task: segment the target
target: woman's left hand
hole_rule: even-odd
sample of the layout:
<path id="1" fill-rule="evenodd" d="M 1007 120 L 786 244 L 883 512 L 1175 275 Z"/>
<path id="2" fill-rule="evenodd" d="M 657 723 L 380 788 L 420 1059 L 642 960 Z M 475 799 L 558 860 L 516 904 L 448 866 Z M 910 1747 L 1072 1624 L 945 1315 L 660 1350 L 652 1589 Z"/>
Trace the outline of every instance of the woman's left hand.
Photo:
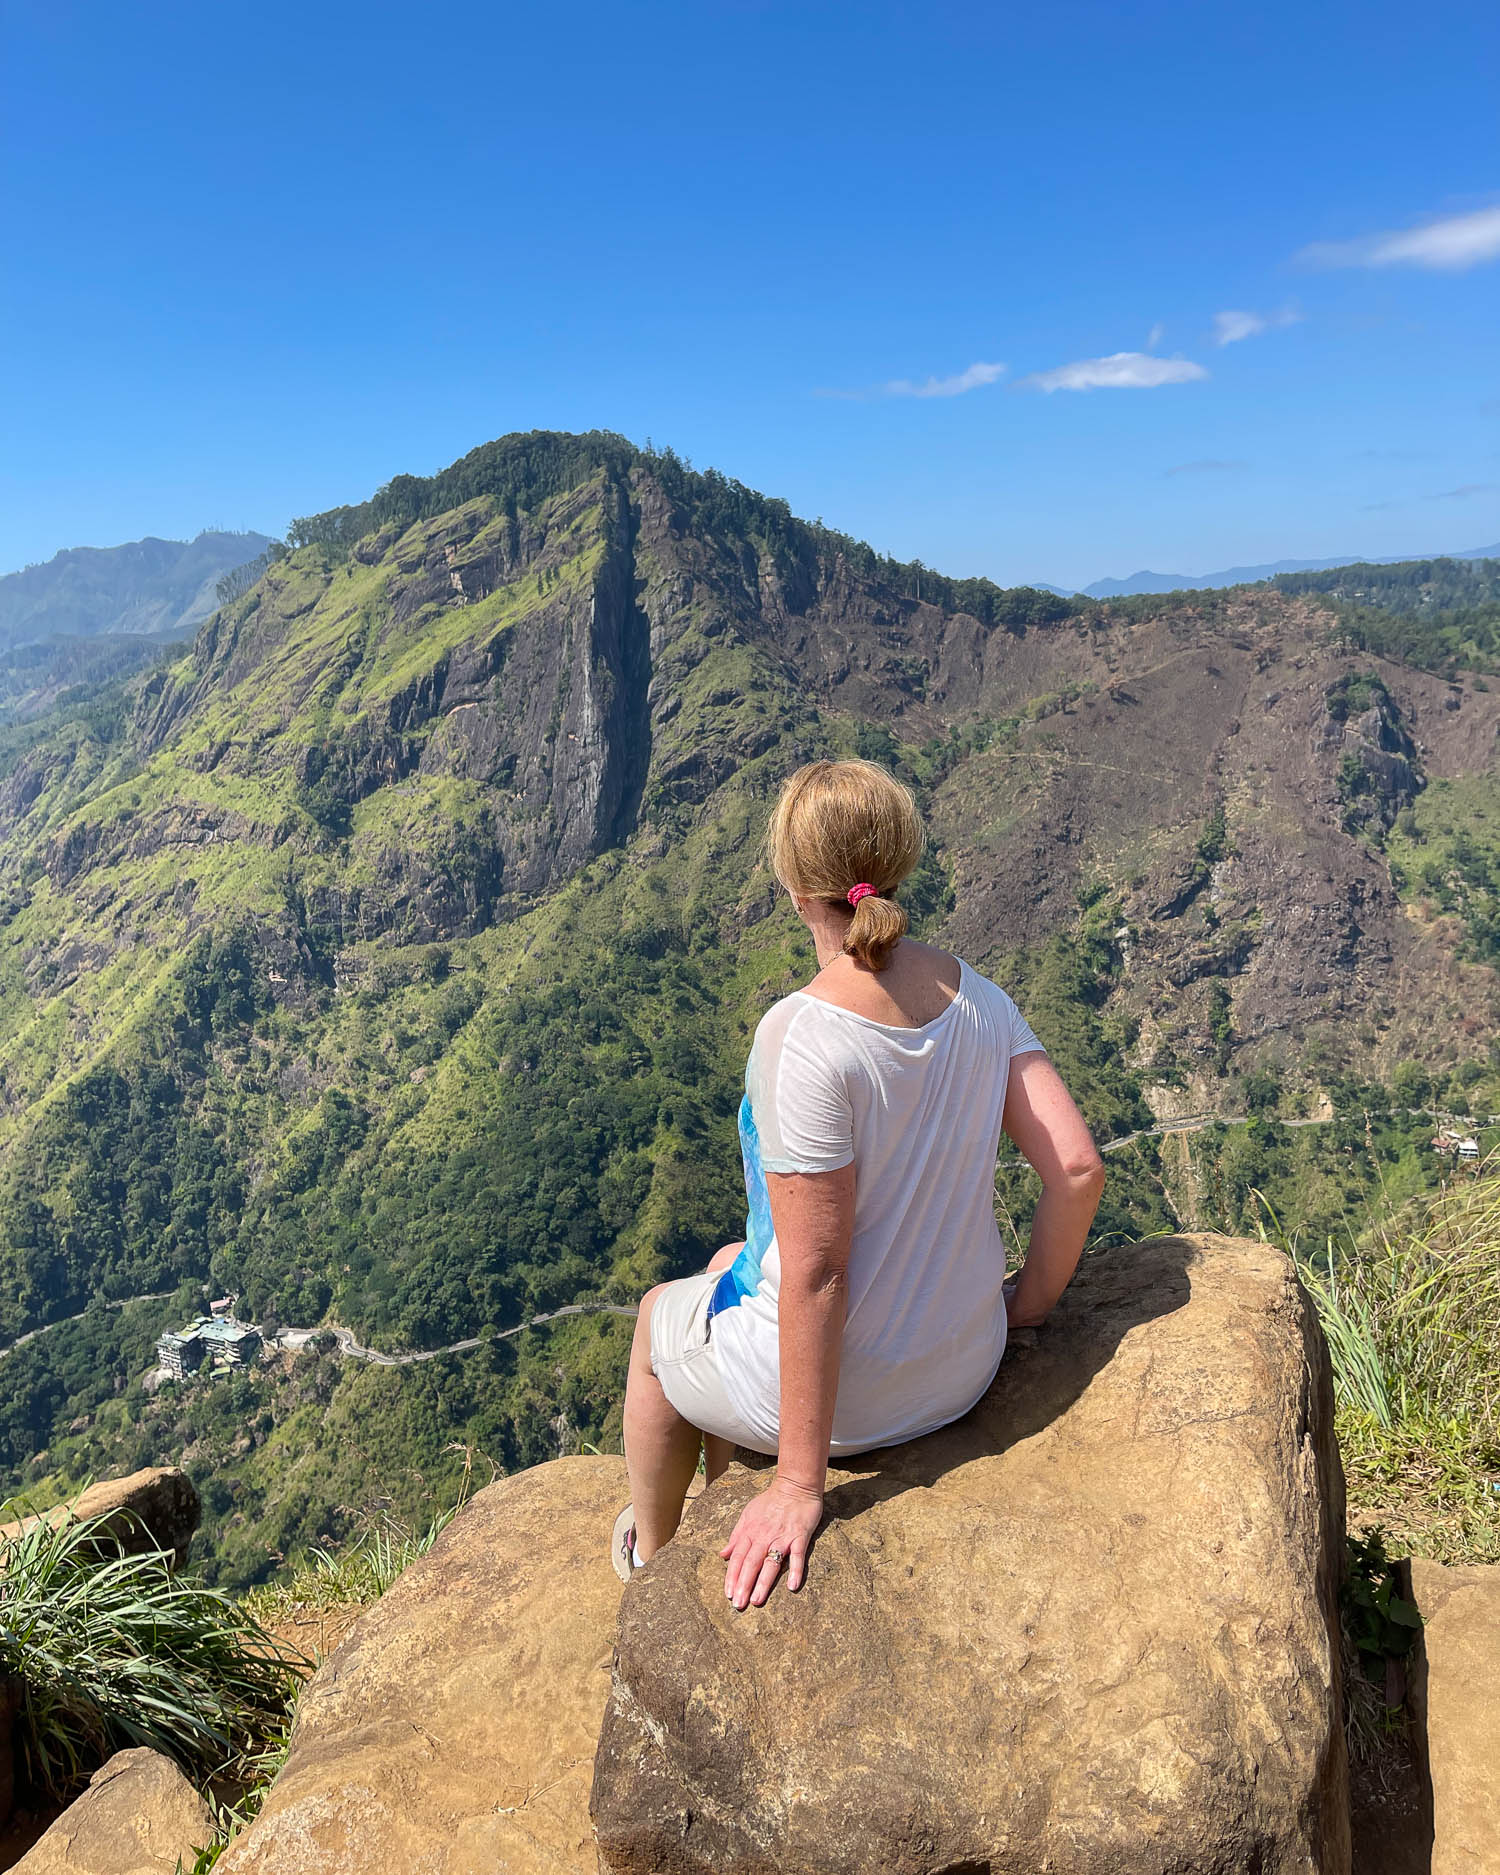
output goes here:
<path id="1" fill-rule="evenodd" d="M 725 1592 L 737 1610 L 764 1604 L 784 1562 L 788 1569 L 788 1588 L 795 1593 L 803 1584 L 808 1547 L 823 1515 L 823 1493 L 778 1477 L 766 1489 L 753 1497 L 743 1510 L 731 1538 L 719 1554 L 727 1561 Z"/>

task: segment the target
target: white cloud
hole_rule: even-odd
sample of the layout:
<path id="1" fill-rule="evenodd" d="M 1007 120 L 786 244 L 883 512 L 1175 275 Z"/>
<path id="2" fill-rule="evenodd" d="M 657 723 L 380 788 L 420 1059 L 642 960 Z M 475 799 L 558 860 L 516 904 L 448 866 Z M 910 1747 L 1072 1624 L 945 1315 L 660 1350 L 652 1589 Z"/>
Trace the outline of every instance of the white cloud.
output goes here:
<path id="1" fill-rule="evenodd" d="M 1144 352 L 1121 352 L 1104 357 L 1082 360 L 1047 371 L 1031 374 L 1018 384 L 1050 393 L 1057 390 L 1083 391 L 1101 388 L 1149 388 L 1207 378 L 1209 374 L 1200 364 L 1181 358 L 1160 358 Z"/>
<path id="2" fill-rule="evenodd" d="M 1447 490 L 1425 493 L 1420 496 L 1421 500 L 1430 502 L 1443 501 L 1465 501 L 1477 496 L 1496 492 L 1497 485 L 1490 483 L 1467 483 Z M 1411 506 L 1415 498 L 1409 496 L 1401 499 L 1384 500 L 1364 505 L 1364 511 L 1373 512 Z"/>
<path id="3" fill-rule="evenodd" d="M 1294 308 L 1285 308 L 1280 311 L 1266 314 L 1245 310 L 1227 310 L 1216 313 L 1214 323 L 1214 342 L 1221 347 L 1259 335 L 1269 330 L 1285 327 L 1297 323 L 1302 316 Z"/>
<path id="4" fill-rule="evenodd" d="M 851 390 L 826 389 L 816 392 L 818 396 L 858 401 L 881 397 L 914 397 L 919 398 L 952 397 L 993 384 L 1004 375 L 1009 367 L 1002 363 L 980 361 L 972 364 L 961 372 L 944 378 L 930 377 L 922 382 L 903 379 L 890 381 L 870 388 Z"/>
<path id="5" fill-rule="evenodd" d="M 1002 363 L 975 362 L 958 374 L 943 378 L 929 378 L 921 383 L 904 380 L 891 381 L 879 387 L 879 394 L 890 396 L 933 397 L 950 397 L 993 384 L 1006 372 L 1007 366 Z"/>
<path id="6" fill-rule="evenodd" d="M 1411 265 L 1436 270 L 1462 271 L 1480 263 L 1500 258 L 1500 204 L 1487 208 L 1434 220 L 1406 230 L 1388 231 L 1345 242 L 1312 244 L 1296 257 L 1307 264 L 1326 267 Z"/>
<path id="7" fill-rule="evenodd" d="M 1160 321 L 1152 325 L 1146 344 L 1146 350 L 1153 353 L 1165 338 L 1165 327 Z"/>

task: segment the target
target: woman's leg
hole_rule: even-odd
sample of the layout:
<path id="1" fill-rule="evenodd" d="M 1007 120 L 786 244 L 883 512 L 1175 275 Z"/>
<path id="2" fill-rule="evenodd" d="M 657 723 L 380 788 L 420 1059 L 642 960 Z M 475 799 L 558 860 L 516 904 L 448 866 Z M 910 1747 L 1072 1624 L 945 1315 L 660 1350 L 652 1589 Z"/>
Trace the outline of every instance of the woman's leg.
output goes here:
<path id="1" fill-rule="evenodd" d="M 706 1480 L 710 1483 L 726 1469 L 733 1451 L 732 1442 L 711 1436 L 706 1438 L 671 1406 L 651 1367 L 650 1334 L 651 1313 L 662 1285 L 644 1295 L 637 1316 L 628 1371 L 624 1418 L 624 1441 L 636 1530 L 636 1554 L 644 1564 L 675 1534 L 681 1520 L 686 1494 L 697 1468 L 700 1447 L 704 1450 Z M 709 1272 L 726 1269 L 744 1245 L 742 1241 L 723 1246 L 708 1263 Z"/>
<path id="2" fill-rule="evenodd" d="M 716 1435 L 705 1434 L 703 1438 L 705 1486 L 712 1485 L 728 1468 L 736 1448 L 734 1442 Z"/>
<path id="3" fill-rule="evenodd" d="M 674 1535 L 679 1524 L 687 1490 L 696 1471 L 702 1435 L 674 1410 L 650 1366 L 650 1314 L 661 1289 L 658 1285 L 642 1298 L 632 1344 L 624 1412 L 624 1444 L 635 1518 L 637 1556 L 645 1563 Z"/>

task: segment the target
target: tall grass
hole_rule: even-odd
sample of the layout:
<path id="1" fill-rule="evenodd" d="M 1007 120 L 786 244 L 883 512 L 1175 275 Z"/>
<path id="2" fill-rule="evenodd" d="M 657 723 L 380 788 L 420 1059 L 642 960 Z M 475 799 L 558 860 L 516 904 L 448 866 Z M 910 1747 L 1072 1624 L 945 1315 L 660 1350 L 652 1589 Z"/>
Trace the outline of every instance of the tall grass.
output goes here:
<path id="1" fill-rule="evenodd" d="M 1341 1243 L 1332 1240 L 1315 1253 L 1277 1228 L 1319 1313 L 1331 1351 L 1337 1399 L 1337 1428 L 1346 1471 L 1352 1521 L 1385 1526 L 1394 1554 L 1421 1554 L 1442 1561 L 1500 1561 L 1500 1160 L 1493 1156 L 1473 1173 L 1459 1176 L 1445 1189 L 1378 1218 L 1367 1230 Z"/>
<path id="2" fill-rule="evenodd" d="M 23 1772 L 34 1790 L 64 1799 L 114 1750 L 142 1744 L 162 1750 L 198 1780 L 231 1774 L 284 1725 L 295 1685 L 290 1662 L 263 1629 L 228 1596 L 172 1569 L 169 1555 L 153 1551 L 131 1555 L 98 1521 L 71 1517 L 38 1520 L 0 1549 L 0 1674 L 20 1685 L 17 1738 Z"/>
<path id="3" fill-rule="evenodd" d="M 456 1508 L 442 1511 L 423 1529 L 385 1513 L 372 1517 L 349 1544 L 336 1552 L 314 1546 L 285 1583 L 250 1592 L 245 1601 L 264 1621 L 277 1618 L 292 1608 L 366 1607 L 386 1593 L 406 1567 L 428 1551 L 456 1513 Z"/>
<path id="4" fill-rule="evenodd" d="M 468 1500 L 473 1487 L 476 1452 L 472 1446 L 454 1444 L 444 1450 L 463 1454 L 465 1462 L 454 1504 L 437 1512 L 425 1527 L 406 1521 L 384 1506 L 369 1509 L 361 1516 L 354 1539 L 337 1551 L 315 1546 L 295 1562 L 286 1579 L 249 1591 L 243 1604 L 260 1622 L 278 1623 L 310 1613 L 367 1607 L 383 1596 L 407 1567 L 427 1553 Z M 493 1460 L 485 1460 L 491 1467 L 491 1483 L 499 1472 Z"/>

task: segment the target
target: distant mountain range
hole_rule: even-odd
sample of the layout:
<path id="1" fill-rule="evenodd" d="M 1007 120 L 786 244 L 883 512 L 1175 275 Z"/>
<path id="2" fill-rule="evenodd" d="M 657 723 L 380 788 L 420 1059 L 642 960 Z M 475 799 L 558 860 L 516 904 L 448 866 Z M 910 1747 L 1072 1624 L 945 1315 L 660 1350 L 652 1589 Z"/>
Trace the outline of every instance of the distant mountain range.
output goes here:
<path id="1" fill-rule="evenodd" d="M 90 638 L 103 635 L 158 636 L 194 630 L 219 604 L 216 587 L 223 575 L 263 555 L 270 539 L 257 532 L 205 531 L 189 542 L 149 538 L 110 548 L 74 548 L 0 579 L 0 650 L 56 638 Z"/>
<path id="2" fill-rule="evenodd" d="M 1382 556 L 1341 555 L 1323 559 L 1303 560 L 1289 559 L 1257 565 L 1239 566 L 1201 575 L 1165 574 L 1143 569 L 1124 579 L 1102 579 L 1080 589 L 1064 588 L 1041 581 L 1031 582 L 1036 588 L 1070 598 L 1078 593 L 1091 598 L 1101 599 L 1184 590 L 1220 588 L 1263 581 L 1278 574 L 1321 570 L 1354 564 L 1386 565 L 1438 557 L 1462 560 L 1500 558 L 1500 543 L 1486 547 L 1438 556 L 1407 553 Z"/>

